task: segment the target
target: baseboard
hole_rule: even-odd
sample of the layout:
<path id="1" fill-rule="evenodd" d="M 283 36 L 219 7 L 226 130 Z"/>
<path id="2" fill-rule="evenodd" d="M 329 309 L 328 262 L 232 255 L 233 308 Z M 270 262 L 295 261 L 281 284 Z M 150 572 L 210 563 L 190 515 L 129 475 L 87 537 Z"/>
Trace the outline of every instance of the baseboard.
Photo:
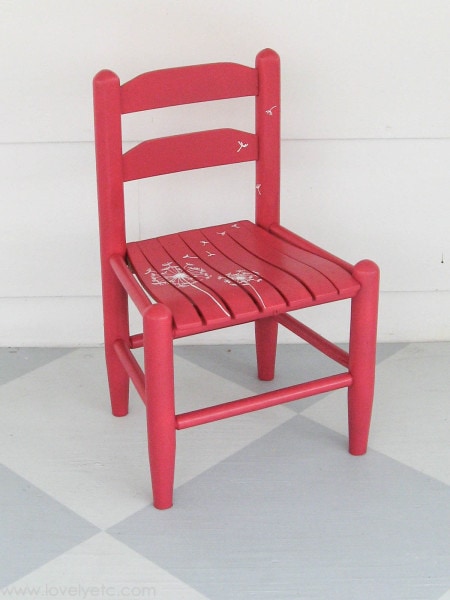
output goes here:
<path id="1" fill-rule="evenodd" d="M 0 298 L 0 346 L 24 347 L 41 346 L 70 347 L 102 345 L 102 326 L 101 299 L 97 297 L 40 297 L 36 298 Z M 380 342 L 450 341 L 450 291 L 429 292 L 382 292 L 380 299 L 378 338 Z M 346 341 L 348 334 L 349 302 L 345 301 L 302 310 L 295 313 L 305 323 L 337 343 Z M 229 328 L 197 336 L 182 339 L 176 342 L 182 344 L 228 344 L 251 343 L 253 339 L 253 328 L 250 324 L 234 328 Z M 292 334 L 280 327 L 279 342 L 289 343 L 298 339 Z M 139 316 L 133 313 L 131 320 L 134 332 L 139 332 Z"/>

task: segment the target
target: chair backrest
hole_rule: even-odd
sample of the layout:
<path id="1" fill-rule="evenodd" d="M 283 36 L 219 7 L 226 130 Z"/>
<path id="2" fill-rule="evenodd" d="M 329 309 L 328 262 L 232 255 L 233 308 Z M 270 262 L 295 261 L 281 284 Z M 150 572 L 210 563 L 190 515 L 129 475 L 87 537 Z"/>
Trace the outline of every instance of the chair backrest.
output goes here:
<path id="1" fill-rule="evenodd" d="M 125 254 L 124 182 L 137 179 L 187 170 L 250 161 L 256 161 L 256 222 L 266 228 L 279 221 L 280 135 L 280 76 L 279 57 L 274 51 L 267 49 L 257 54 L 255 68 L 233 63 L 216 63 L 159 70 L 145 73 L 121 85 L 118 76 L 110 70 L 100 71 L 94 79 L 94 110 L 100 226 L 104 252 Z M 184 104 L 241 97 L 255 96 L 256 125 L 254 133 L 230 129 L 216 129 L 147 140 L 123 154 L 121 118 L 123 114 Z"/>

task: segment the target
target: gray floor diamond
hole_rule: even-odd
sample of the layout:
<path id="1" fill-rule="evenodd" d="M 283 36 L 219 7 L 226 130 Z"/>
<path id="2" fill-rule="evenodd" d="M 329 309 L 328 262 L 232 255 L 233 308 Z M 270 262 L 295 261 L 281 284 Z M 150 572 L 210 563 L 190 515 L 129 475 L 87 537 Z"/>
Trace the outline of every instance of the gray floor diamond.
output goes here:
<path id="1" fill-rule="evenodd" d="M 0 348 L 0 363 L 1 367 L 0 374 L 0 385 L 19 377 L 73 351 L 71 348 Z"/>
<path id="2" fill-rule="evenodd" d="M 402 600 L 439 598 L 450 586 L 450 489 L 441 483 L 374 451 L 363 457 L 352 457 L 345 452 L 346 439 L 339 435 L 299 415 L 177 490 L 175 508 L 162 513 L 149 507 L 109 530 L 115 537 L 214 600 L 260 598 L 279 600 L 286 598 L 361 600 Z"/>
<path id="3" fill-rule="evenodd" d="M 1 520 L 0 527 L 1 551 L 0 588 L 8 585 L 29 572 L 45 564 L 52 559 L 95 534 L 100 530 L 4 466 L 0 465 L 0 500 Z"/>
<path id="4" fill-rule="evenodd" d="M 63 589 L 80 598 L 117 597 L 149 597 L 171 600 L 427 600 L 450 600 L 450 481 L 448 400 L 450 345 L 448 343 L 379 345 L 375 408 L 368 454 L 362 458 L 348 455 L 345 390 L 178 433 L 176 503 L 169 512 L 153 509 L 148 471 L 144 406 L 133 392 L 129 417 L 117 420 L 110 416 L 103 349 L 0 349 L 1 416 L 0 521 L 0 595 L 18 599 L 55 596 Z M 341 371 L 339 367 L 306 345 L 280 345 L 276 381 L 265 384 L 257 380 L 253 346 L 180 346 L 176 348 L 177 400 L 182 411 Z"/>

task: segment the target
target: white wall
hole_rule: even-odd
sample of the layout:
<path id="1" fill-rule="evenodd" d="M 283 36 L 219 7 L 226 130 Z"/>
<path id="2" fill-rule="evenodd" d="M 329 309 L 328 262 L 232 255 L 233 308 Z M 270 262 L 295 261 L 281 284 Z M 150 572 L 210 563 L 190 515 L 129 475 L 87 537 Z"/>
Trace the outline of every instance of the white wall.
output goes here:
<path id="1" fill-rule="evenodd" d="M 91 92 L 91 77 L 103 67 L 114 69 L 124 81 L 147 69 L 228 59 L 252 65 L 257 51 L 269 45 L 281 53 L 283 73 L 283 223 L 352 262 L 367 256 L 377 261 L 383 271 L 379 334 L 381 341 L 450 339 L 450 34 L 450 1 L 441 0 L 177 0 L 0 0 L 0 287 L 0 345 L 76 345 L 102 342 Z M 176 213 L 183 227 L 189 227 L 194 213 L 216 222 L 235 218 L 233 208 L 251 216 L 251 203 L 243 207 L 238 194 L 244 188 L 253 196 L 253 180 L 247 164 L 236 168 L 236 180 L 227 188 L 227 181 L 234 171 L 218 170 L 190 173 L 129 186 L 130 231 L 145 234 L 168 227 L 165 211 L 154 212 L 153 198 L 168 184 L 171 198 L 168 213 Z M 306 320 L 339 341 L 346 335 L 339 316 L 346 314 L 347 305 L 305 310 Z M 160 134 L 166 126 L 159 111 L 145 122 L 130 120 L 127 131 L 129 140 L 141 137 L 141 128 Z M 233 332 L 226 330 L 195 341 L 246 341 L 252 336 L 249 327 Z M 168 127 L 186 126 L 188 116 L 196 128 L 206 108 L 190 107 Z M 193 208 L 184 209 L 185 200 L 192 200 Z M 234 106 L 226 115 L 237 118 Z M 212 121 L 220 118 L 212 108 Z"/>

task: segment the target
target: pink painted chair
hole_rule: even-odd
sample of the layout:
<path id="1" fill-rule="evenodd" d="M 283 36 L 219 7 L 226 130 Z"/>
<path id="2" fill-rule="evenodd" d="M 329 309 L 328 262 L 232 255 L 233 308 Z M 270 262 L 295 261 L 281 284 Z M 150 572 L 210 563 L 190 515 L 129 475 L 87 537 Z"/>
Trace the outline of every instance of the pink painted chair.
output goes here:
<path id="1" fill-rule="evenodd" d="M 146 406 L 149 454 L 154 506 L 162 510 L 172 506 L 176 431 L 341 388 L 348 388 L 349 452 L 357 456 L 366 453 L 373 400 L 379 272 L 375 263 L 365 259 L 353 266 L 284 228 L 279 221 L 280 157 L 280 83 L 279 56 L 268 48 L 257 55 L 255 68 L 233 63 L 216 63 L 147 72 L 121 85 L 117 75 L 104 69 L 93 79 L 106 359 L 113 415 L 127 415 L 130 378 Z M 278 324 L 285 327 L 344 367 L 340 374 L 177 415 L 174 400 L 173 339 L 254 321 L 259 379 L 271 380 L 274 376 Z M 125 235 L 124 182 L 182 171 L 254 160 L 256 166 L 255 220 L 214 225 L 146 240 L 128 242 Z M 256 122 L 255 132 L 217 129 L 148 140 L 122 154 L 121 116 L 127 113 L 177 105 L 246 96 L 255 96 Z M 350 346 L 347 353 L 291 316 L 293 310 L 351 298 Z M 144 333 L 130 336 L 128 312 L 129 297 L 142 315 Z M 144 346 L 144 370 L 139 365 L 132 350 Z"/>

